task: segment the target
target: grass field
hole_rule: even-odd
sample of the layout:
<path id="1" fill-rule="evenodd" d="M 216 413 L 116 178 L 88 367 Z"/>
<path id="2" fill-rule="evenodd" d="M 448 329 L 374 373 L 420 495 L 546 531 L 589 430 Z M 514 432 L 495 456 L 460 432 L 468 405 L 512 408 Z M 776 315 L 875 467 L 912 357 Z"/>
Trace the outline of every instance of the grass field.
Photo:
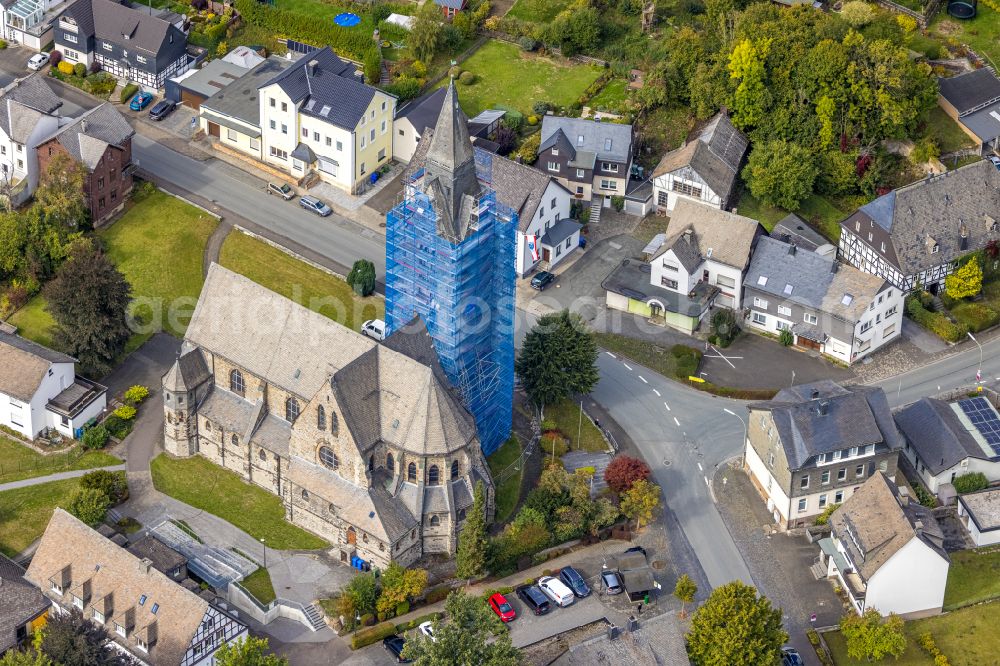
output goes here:
<path id="1" fill-rule="evenodd" d="M 534 54 L 523 52 L 517 45 L 493 40 L 488 42 L 461 65 L 462 69 L 476 73 L 477 81 L 469 86 L 459 85 L 459 96 L 463 109 L 470 118 L 483 110 L 500 106 L 514 109 L 530 115 L 534 101 L 547 101 L 560 106 L 567 106 L 578 100 L 583 91 L 600 76 L 601 70 L 590 65 L 568 64 Z M 440 85 L 447 85 L 448 79 L 443 79 Z"/>
<path id="2" fill-rule="evenodd" d="M 550 420 L 555 422 L 557 428 L 569 441 L 570 450 L 583 450 L 591 452 L 599 452 L 608 450 L 608 445 L 601 432 L 585 414 L 581 415 L 581 405 L 568 399 L 554 405 L 546 405 L 544 411 L 544 420 Z"/>
<path id="3" fill-rule="evenodd" d="M 265 605 L 274 600 L 276 596 L 268 570 L 261 567 L 245 578 L 239 583 L 260 602 Z"/>
<path id="4" fill-rule="evenodd" d="M 960 607 L 1000 597 L 1000 547 L 987 547 L 950 553 L 951 561 L 944 603 L 946 609 Z"/>
<path id="5" fill-rule="evenodd" d="M 536 23 L 549 23 L 570 4 L 567 0 L 517 0 L 506 16 Z"/>
<path id="6" fill-rule="evenodd" d="M 620 110 L 627 97 L 628 89 L 628 82 L 623 79 L 612 79 L 593 97 L 588 101 L 587 106 L 593 109 L 616 111 Z"/>
<path id="7" fill-rule="evenodd" d="M 841 231 L 839 223 L 848 216 L 848 212 L 843 211 L 826 198 L 815 194 L 804 201 L 796 213 L 808 222 L 834 245 L 838 244 Z M 737 212 L 741 215 L 757 220 L 770 232 L 777 223 L 787 215 L 788 211 L 778 208 L 765 205 L 755 199 L 746 189 L 737 206 Z"/>
<path id="8" fill-rule="evenodd" d="M 325 541 L 287 522 L 281 499 L 261 488 L 245 483 L 234 473 L 220 467 L 199 456 L 186 459 L 172 459 L 163 454 L 151 461 L 151 469 L 154 486 L 165 494 L 224 519 L 259 540 L 264 537 L 268 546 L 277 549 L 319 549 L 329 546 Z"/>
<path id="9" fill-rule="evenodd" d="M 0 484 L 66 471 L 90 469 L 121 464 L 121 460 L 103 451 L 92 451 L 84 452 L 80 447 L 61 454 L 42 455 L 26 446 L 0 435 Z"/>
<path id="10" fill-rule="evenodd" d="M 12 558 L 25 550 L 29 545 L 42 535 L 56 506 L 67 507 L 79 486 L 79 479 L 69 479 L 0 492 L 0 552 Z"/>
<path id="11" fill-rule="evenodd" d="M 495 522 L 502 524 L 510 518 L 519 500 L 523 471 L 523 466 L 520 471 L 511 475 L 511 477 L 498 484 L 496 488 L 495 507 Z M 487 459 L 491 474 L 494 478 L 520 457 L 522 449 L 518 436 L 512 434 L 508 440 Z"/>
<path id="12" fill-rule="evenodd" d="M 931 35 L 942 40 L 949 40 L 956 44 L 967 44 L 980 55 L 989 60 L 988 64 L 995 67 L 1000 65 L 1000 13 L 980 2 L 978 6 L 977 16 L 971 20 L 966 21 L 953 19 L 944 11 L 940 11 L 931 23 L 929 30 Z"/>
<path id="13" fill-rule="evenodd" d="M 927 133 L 935 139 L 940 149 L 941 154 L 945 154 L 965 148 L 974 146 L 973 142 L 958 125 L 955 121 L 944 112 L 940 106 L 935 105 L 928 113 L 927 120 Z"/>
<path id="14" fill-rule="evenodd" d="M 23 307 L 10 317 L 9 322 L 18 327 L 18 334 L 33 341 L 48 347 L 53 347 L 52 339 L 55 323 L 53 317 L 46 311 L 46 301 L 43 295 L 39 294 L 34 297 Z"/>
<path id="15" fill-rule="evenodd" d="M 612 352 L 630 359 L 658 373 L 667 378 L 677 378 L 679 368 L 683 378 L 694 373 L 698 370 L 693 357 L 685 357 L 689 367 L 678 367 L 679 359 L 672 354 L 670 348 L 645 341 L 614 333 L 595 333 L 597 344 L 601 347 Z"/>
<path id="16" fill-rule="evenodd" d="M 362 298 L 357 296 L 345 281 L 309 265 L 266 243 L 241 233 L 235 232 L 228 236 L 221 249 L 220 264 L 247 277 L 256 282 L 354 330 L 358 330 L 365 320 L 384 317 L 385 307 L 384 300 L 377 296 Z"/>

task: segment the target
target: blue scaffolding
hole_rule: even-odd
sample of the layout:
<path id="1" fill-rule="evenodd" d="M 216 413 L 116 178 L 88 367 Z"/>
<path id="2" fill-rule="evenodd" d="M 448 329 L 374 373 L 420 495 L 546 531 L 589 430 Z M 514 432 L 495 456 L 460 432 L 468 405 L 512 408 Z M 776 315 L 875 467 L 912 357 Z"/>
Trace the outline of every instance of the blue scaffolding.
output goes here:
<path id="1" fill-rule="evenodd" d="M 454 243 L 437 233 L 437 215 L 423 188 L 424 170 L 417 170 L 404 185 L 404 199 L 387 214 L 386 295 L 386 321 L 389 332 L 400 329 L 417 314 L 424 320 L 446 375 L 461 394 L 465 404 L 475 418 L 482 451 L 488 456 L 508 438 L 511 428 L 514 373 L 515 247 L 518 214 L 499 203 L 491 186 L 492 154 L 476 149 L 475 156 L 477 177 L 482 188 L 476 201 L 471 229 L 462 242 Z"/>

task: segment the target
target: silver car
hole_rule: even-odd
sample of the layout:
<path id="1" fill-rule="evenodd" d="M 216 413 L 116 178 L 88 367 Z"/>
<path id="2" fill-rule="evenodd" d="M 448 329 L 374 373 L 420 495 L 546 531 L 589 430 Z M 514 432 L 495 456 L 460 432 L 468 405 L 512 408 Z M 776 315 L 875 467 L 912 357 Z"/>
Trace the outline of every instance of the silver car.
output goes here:
<path id="1" fill-rule="evenodd" d="M 299 198 L 300 206 L 306 209 L 317 214 L 323 218 L 332 214 L 331 208 L 326 204 L 317 198 L 310 195 L 306 195 Z"/>

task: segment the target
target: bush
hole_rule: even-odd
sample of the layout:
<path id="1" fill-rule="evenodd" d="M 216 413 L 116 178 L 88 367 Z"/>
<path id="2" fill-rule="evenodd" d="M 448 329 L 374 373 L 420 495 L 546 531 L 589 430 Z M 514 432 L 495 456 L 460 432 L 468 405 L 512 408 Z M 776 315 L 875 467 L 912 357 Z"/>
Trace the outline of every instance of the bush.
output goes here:
<path id="1" fill-rule="evenodd" d="M 8 43 L 4 40 L 0 39 L 0 50 L 6 49 L 8 47 Z"/>
<path id="2" fill-rule="evenodd" d="M 617 455 L 605 469 L 604 478 L 610 488 L 616 493 L 620 494 L 630 489 L 637 480 L 648 480 L 651 473 L 649 466 L 642 460 L 625 455 Z"/>
<path id="3" fill-rule="evenodd" d="M 386 87 L 386 91 L 398 97 L 399 103 L 412 99 L 418 96 L 421 88 L 421 84 L 417 79 L 407 76 L 402 76 L 397 78 L 394 82 Z"/>
<path id="4" fill-rule="evenodd" d="M 551 103 L 544 101 L 535 101 L 532 106 L 532 110 L 534 114 L 540 116 L 544 116 L 552 107 Z"/>
<path id="5" fill-rule="evenodd" d="M 455 79 L 459 79 L 463 71 L 460 67 L 456 65 L 449 68 L 448 73 L 449 77 Z"/>
<path id="6" fill-rule="evenodd" d="M 624 208 L 625 201 L 623 196 L 619 195 L 614 195 L 611 199 L 611 205 L 616 211 L 621 212 Z"/>
<path id="7" fill-rule="evenodd" d="M 396 605 L 395 610 L 395 616 L 400 616 L 404 615 L 410 611 L 410 603 L 404 600 Z"/>
<path id="8" fill-rule="evenodd" d="M 74 67 L 71 63 L 64 61 L 60 61 L 57 65 L 57 70 L 63 74 L 68 75 L 74 75 Z"/>
<path id="9" fill-rule="evenodd" d="M 396 630 L 395 624 L 391 622 L 383 622 L 375 626 L 363 629 L 359 631 L 352 637 L 351 644 L 352 650 L 356 650 L 378 642 L 395 634 Z"/>
<path id="10" fill-rule="evenodd" d="M 374 291 L 376 278 L 376 274 L 374 265 L 370 260 L 364 259 L 360 259 L 355 262 L 347 278 L 348 285 L 351 286 L 355 293 L 364 297 L 371 295 Z"/>
<path id="11" fill-rule="evenodd" d="M 540 143 L 540 132 L 535 132 L 525 139 L 518 148 L 511 156 L 512 158 L 519 159 L 525 164 L 531 165 L 537 160 Z M 589 214 L 589 207 L 583 210 Z"/>
<path id="12" fill-rule="evenodd" d="M 921 505 L 928 508 L 935 508 L 938 504 L 936 497 L 932 494 L 922 485 L 918 483 L 912 484 L 912 486 L 916 498 Z"/>
<path id="13" fill-rule="evenodd" d="M 970 331 L 974 333 L 982 331 L 995 325 L 1000 321 L 1000 313 L 987 306 L 980 303 L 967 302 L 963 302 L 954 306 L 951 310 L 952 316 L 956 319 Z"/>
<path id="14" fill-rule="evenodd" d="M 471 85 L 475 83 L 477 77 L 473 72 L 469 71 L 465 71 L 460 74 L 459 81 L 462 85 Z"/>
<path id="15" fill-rule="evenodd" d="M 527 117 L 527 121 L 528 125 L 533 126 L 537 125 L 539 121 L 539 120 L 538 116 L 532 114 Z"/>
<path id="16" fill-rule="evenodd" d="M 569 449 L 566 439 L 559 434 L 555 433 L 547 433 L 541 437 L 540 443 L 541 447 L 545 454 L 550 456 L 561 457 L 567 453 Z"/>
<path id="17" fill-rule="evenodd" d="M 814 525 L 819 526 L 825 525 L 828 523 L 830 515 L 838 508 L 840 507 L 840 504 L 835 503 L 827 506 L 821 514 L 817 516 L 814 521 Z"/>
<path id="18" fill-rule="evenodd" d="M 678 344 L 671 347 L 671 354 L 676 360 L 676 366 L 674 372 L 676 378 L 683 379 L 697 374 L 703 352 L 685 345 Z"/>
<path id="19" fill-rule="evenodd" d="M 84 488 L 78 491 L 70 502 L 69 512 L 81 521 L 92 527 L 103 521 L 110 505 L 110 499 L 100 490 Z"/>
<path id="20" fill-rule="evenodd" d="M 371 85 L 375 85 L 380 81 L 382 72 L 381 66 L 382 60 L 380 52 L 372 50 L 366 57 L 364 63 L 364 73 L 365 81 Z"/>
<path id="21" fill-rule="evenodd" d="M 442 613 L 435 612 L 419 616 L 407 622 L 398 624 L 396 626 L 396 633 L 402 633 L 411 630 L 417 627 L 421 624 L 428 621 L 434 621 L 440 619 Z"/>
<path id="22" fill-rule="evenodd" d="M 136 408 L 130 405 L 121 405 L 113 411 L 113 415 L 125 421 L 130 421 L 135 418 L 137 412 Z"/>
<path id="23" fill-rule="evenodd" d="M 906 312 L 910 318 L 923 327 L 949 342 L 957 342 L 965 337 L 967 329 L 965 325 L 952 323 L 949 319 L 940 313 L 928 311 L 922 304 L 920 299 L 912 296 L 906 299 Z"/>
<path id="24" fill-rule="evenodd" d="M 522 50 L 529 52 L 534 51 L 538 46 L 537 40 L 527 36 L 525 36 L 518 39 L 518 43 Z"/>
<path id="25" fill-rule="evenodd" d="M 107 429 L 102 425 L 97 425 L 86 430 L 81 438 L 81 442 L 84 448 L 90 450 L 95 450 L 103 448 L 108 442 L 110 435 Z"/>
<path id="26" fill-rule="evenodd" d="M 127 389 L 124 395 L 124 403 L 131 405 L 140 405 L 149 395 L 149 391 L 147 387 L 140 385 L 135 385 Z"/>
<path id="27" fill-rule="evenodd" d="M 123 89 L 120 95 L 120 102 L 125 105 L 136 93 L 139 89 L 139 85 L 132 83 L 128 83 Z"/>
<path id="28" fill-rule="evenodd" d="M 956 491 L 960 494 L 966 494 L 982 490 L 988 487 L 988 481 L 985 475 L 980 472 L 969 472 L 956 477 L 952 483 Z"/>
<path id="29" fill-rule="evenodd" d="M 780 344 L 786 347 L 790 346 L 794 341 L 794 337 L 792 333 L 789 329 L 782 329 L 780 332 L 778 337 Z"/>
<path id="30" fill-rule="evenodd" d="M 740 330 L 737 322 L 735 313 L 730 308 L 721 308 L 712 315 L 711 322 L 711 330 L 717 337 L 719 341 L 719 345 L 724 348 L 728 347 L 737 336 Z"/>
<path id="31" fill-rule="evenodd" d="M 451 593 L 452 589 L 449 585 L 442 585 L 429 589 L 425 595 L 426 604 L 433 604 L 441 601 L 447 598 L 447 596 Z"/>
<path id="32" fill-rule="evenodd" d="M 49 61 L 52 66 L 56 67 L 62 59 L 62 53 L 56 50 L 50 51 L 50 59 Z"/>
<path id="33" fill-rule="evenodd" d="M 73 67 L 73 72 L 77 77 L 84 78 L 87 73 L 87 66 L 83 63 L 77 62 Z"/>
<path id="34" fill-rule="evenodd" d="M 112 504 L 118 504 L 127 499 L 129 492 L 126 478 L 124 473 L 104 470 L 96 470 L 82 476 L 80 480 L 81 488 L 93 489 L 98 490 L 105 494 Z"/>
<path id="35" fill-rule="evenodd" d="M 127 421 L 113 414 L 102 422 L 101 426 L 107 429 L 108 433 L 113 437 L 119 440 L 123 439 L 131 432 L 133 425 L 133 421 Z"/>

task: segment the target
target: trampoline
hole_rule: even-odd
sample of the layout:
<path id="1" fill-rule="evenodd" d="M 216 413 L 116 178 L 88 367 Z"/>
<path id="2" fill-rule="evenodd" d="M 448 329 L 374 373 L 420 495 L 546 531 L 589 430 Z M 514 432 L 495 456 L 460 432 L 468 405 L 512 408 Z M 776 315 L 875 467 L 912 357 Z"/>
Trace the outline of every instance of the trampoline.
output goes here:
<path id="1" fill-rule="evenodd" d="M 352 27 L 357 25 L 361 22 L 361 18 L 357 14 L 346 12 L 337 15 L 334 19 L 335 24 L 341 27 Z"/>
<path id="2" fill-rule="evenodd" d="M 966 20 L 974 18 L 977 13 L 977 0 L 949 0 L 947 4 L 947 10 L 948 14 L 956 18 Z"/>

